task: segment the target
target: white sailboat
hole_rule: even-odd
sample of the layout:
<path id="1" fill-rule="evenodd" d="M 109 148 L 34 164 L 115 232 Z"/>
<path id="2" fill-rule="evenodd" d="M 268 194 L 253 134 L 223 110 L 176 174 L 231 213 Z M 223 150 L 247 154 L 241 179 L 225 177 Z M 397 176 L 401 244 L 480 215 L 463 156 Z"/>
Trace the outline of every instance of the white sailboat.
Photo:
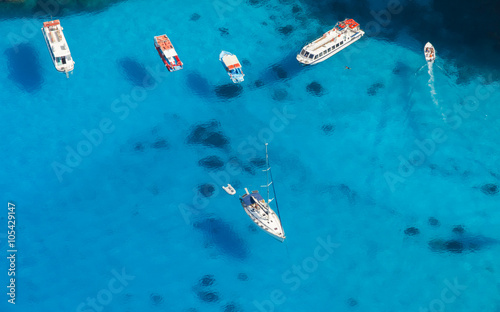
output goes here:
<path id="1" fill-rule="evenodd" d="M 242 205 L 248 215 L 256 225 L 279 241 L 283 242 L 285 238 L 285 234 L 281 222 L 279 215 L 279 209 L 277 203 L 278 215 L 271 209 L 270 204 L 274 199 L 269 199 L 269 187 L 273 184 L 273 191 L 276 198 L 272 176 L 271 169 L 269 165 L 267 146 L 266 142 L 266 165 L 267 169 L 262 170 L 266 172 L 267 180 L 267 184 L 263 186 L 267 188 L 267 201 L 260 195 L 258 191 L 253 191 L 250 194 L 247 188 L 245 188 L 246 193 L 239 199 Z M 271 181 L 268 180 L 270 176 Z"/>

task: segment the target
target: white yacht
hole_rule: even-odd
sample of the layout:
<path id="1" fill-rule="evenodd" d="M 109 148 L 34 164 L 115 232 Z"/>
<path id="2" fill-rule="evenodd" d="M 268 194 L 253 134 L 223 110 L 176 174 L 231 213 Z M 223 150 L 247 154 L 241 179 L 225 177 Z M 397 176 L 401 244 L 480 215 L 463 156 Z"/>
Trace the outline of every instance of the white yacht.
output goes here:
<path id="1" fill-rule="evenodd" d="M 260 195 L 258 191 L 253 191 L 250 194 L 247 188 L 245 188 L 246 193 L 239 199 L 245 211 L 255 224 L 279 241 L 283 242 L 285 238 L 285 234 L 281 222 L 279 215 L 279 208 L 276 200 L 277 215 L 271 208 L 270 203 L 274 200 L 269 198 L 269 186 L 273 184 L 273 192 L 275 194 L 271 171 L 270 170 L 267 151 L 267 142 L 266 144 L 266 161 L 267 169 L 265 170 L 267 174 L 267 185 L 263 186 L 267 188 L 267 201 Z M 271 176 L 271 182 L 269 182 L 269 176 Z"/>
<path id="2" fill-rule="evenodd" d="M 434 46 L 429 42 L 428 41 L 424 47 L 424 52 L 426 60 L 429 63 L 434 63 L 434 62 L 436 58 L 436 54 Z"/>
<path id="3" fill-rule="evenodd" d="M 67 42 L 63 33 L 63 29 L 61 25 L 59 20 L 52 20 L 54 21 L 44 22 L 43 24 L 42 31 L 50 54 L 55 67 L 58 71 L 67 73 L 73 71 L 75 62 L 73 61 Z"/>
<path id="4" fill-rule="evenodd" d="M 302 51 L 297 56 L 297 60 L 304 65 L 312 65 L 323 61 L 327 59 L 361 38 L 365 33 L 362 29 L 361 31 L 359 24 L 352 19 L 346 19 L 346 20 L 339 22 L 330 30 L 321 37 L 303 47 Z"/>

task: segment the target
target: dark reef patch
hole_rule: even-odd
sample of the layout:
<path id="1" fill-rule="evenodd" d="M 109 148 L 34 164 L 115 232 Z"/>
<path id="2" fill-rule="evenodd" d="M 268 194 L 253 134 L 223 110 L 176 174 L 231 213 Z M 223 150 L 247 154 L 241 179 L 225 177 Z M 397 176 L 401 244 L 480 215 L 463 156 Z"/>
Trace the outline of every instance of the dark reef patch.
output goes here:
<path id="1" fill-rule="evenodd" d="M 214 303 L 219 301 L 219 297 L 218 293 L 214 292 L 206 291 L 199 291 L 198 293 L 197 291 L 198 298 L 203 301 L 209 303 Z"/>
<path id="2" fill-rule="evenodd" d="M 319 83 L 315 81 L 314 81 L 310 83 L 306 86 L 306 91 L 315 96 L 322 96 L 324 92 L 324 90 L 323 86 Z"/>
<path id="3" fill-rule="evenodd" d="M 215 190 L 215 187 L 211 184 L 205 183 L 207 184 L 202 184 L 198 186 L 198 189 L 199 193 L 205 197 L 209 198 L 210 197 L 214 194 Z"/>
<path id="4" fill-rule="evenodd" d="M 371 96 L 375 96 L 378 93 L 379 89 L 383 88 L 384 86 L 384 84 L 380 82 L 379 82 L 372 84 L 367 90 L 367 94 Z"/>
<path id="5" fill-rule="evenodd" d="M 480 187 L 480 189 L 484 194 L 489 195 L 494 195 L 498 193 L 499 191 L 499 189 L 497 185 L 493 184 L 489 183 L 491 184 L 485 184 Z"/>
<path id="6" fill-rule="evenodd" d="M 324 124 L 321 129 L 322 129 L 323 132 L 327 135 L 331 135 L 335 130 L 335 126 L 331 124 Z"/>
<path id="7" fill-rule="evenodd" d="M 479 251 L 494 245 L 498 245 L 498 241 L 494 239 L 480 235 L 468 235 L 457 233 L 455 234 L 461 234 L 452 239 L 432 239 L 428 244 L 431 251 L 436 252 L 444 252 L 457 253 L 474 252 Z"/>
<path id="8" fill-rule="evenodd" d="M 268 0 L 247 0 L 247 3 L 252 6 L 257 7 L 258 7 L 262 6 L 268 2 Z"/>
<path id="9" fill-rule="evenodd" d="M 220 85 L 215 87 L 215 92 L 218 97 L 222 99 L 232 99 L 237 97 L 242 93 L 243 89 L 243 87 L 239 84 L 227 84 L 223 85 Z"/>
<path id="10" fill-rule="evenodd" d="M 209 83 L 208 80 L 201 76 L 200 73 L 196 72 L 191 72 L 187 74 L 187 79 L 186 83 L 189 88 L 196 94 L 203 97 L 208 97 L 211 93 L 211 88 Z"/>
<path id="11" fill-rule="evenodd" d="M 242 311 L 241 308 L 239 308 L 237 304 L 233 302 L 230 302 L 224 306 L 223 312 L 237 312 Z"/>
<path id="12" fill-rule="evenodd" d="M 211 147 L 222 148 L 227 147 L 229 143 L 229 139 L 224 135 L 220 129 L 220 124 L 217 120 L 212 120 L 206 123 L 197 125 L 193 127 L 187 139 L 188 144 L 199 144 Z"/>
<path id="13" fill-rule="evenodd" d="M 287 89 L 278 88 L 280 89 L 274 89 L 272 98 L 276 101 L 282 101 L 286 99 L 288 95 L 288 92 L 285 90 Z"/>
<path id="14" fill-rule="evenodd" d="M 248 279 L 248 275 L 245 273 L 239 273 L 237 277 L 239 279 L 237 280 L 243 281 L 247 281 Z"/>
<path id="15" fill-rule="evenodd" d="M 418 235 L 420 232 L 418 228 L 414 227 L 410 227 L 406 229 L 405 228 L 404 234 L 405 232 L 405 235 L 411 236 Z"/>
<path id="16" fill-rule="evenodd" d="M 212 155 L 199 160 L 198 164 L 203 167 L 212 170 L 219 170 L 223 168 L 224 167 L 224 163 L 220 157 L 213 155 Z"/>
<path id="17" fill-rule="evenodd" d="M 454 227 L 453 226 L 452 232 L 456 234 L 459 234 L 460 235 L 465 233 L 465 227 L 462 225 L 458 225 Z"/>
<path id="18" fill-rule="evenodd" d="M 228 29 L 224 27 L 221 27 L 217 30 L 219 30 L 220 36 L 225 37 L 227 37 L 229 35 L 229 31 Z"/>
<path id="19" fill-rule="evenodd" d="M 354 307 L 358 305 L 358 301 L 357 300 L 353 298 L 349 298 L 347 301 L 347 303 L 350 307 Z"/>
<path id="20" fill-rule="evenodd" d="M 259 88 L 263 86 L 264 86 L 264 82 L 261 80 L 256 80 L 254 84 L 255 86 L 255 87 Z"/>
<path id="21" fill-rule="evenodd" d="M 4 53 L 8 62 L 8 78 L 25 91 L 32 93 L 40 89 L 44 81 L 41 72 L 38 56 L 38 53 L 31 44 L 23 43 L 10 48 L 6 49 Z"/>
<path id="22" fill-rule="evenodd" d="M 153 80 L 151 76 L 144 66 L 135 60 L 129 57 L 125 57 L 117 61 L 120 68 L 126 79 L 130 81 L 134 86 L 147 87 L 151 87 Z"/>
<path id="23" fill-rule="evenodd" d="M 193 13 L 190 18 L 190 21 L 197 21 L 202 17 L 197 13 Z"/>
<path id="24" fill-rule="evenodd" d="M 264 168 L 266 164 L 266 162 L 265 158 L 252 158 L 250 161 L 251 164 L 256 168 Z"/>
<path id="25" fill-rule="evenodd" d="M 215 277 L 212 275 L 205 275 L 199 280 L 199 284 L 204 287 L 207 287 L 213 285 L 215 282 Z"/>
<path id="26" fill-rule="evenodd" d="M 428 220 L 428 224 L 432 226 L 436 227 L 440 226 L 440 224 L 439 220 L 433 217 L 430 217 Z"/>
<path id="27" fill-rule="evenodd" d="M 292 13 L 296 14 L 302 12 L 302 8 L 299 6 L 295 4 L 296 5 L 293 5 L 292 9 Z"/>
<path id="28" fill-rule="evenodd" d="M 294 29 L 292 25 L 285 25 L 287 26 L 279 27 L 277 28 L 278 32 L 286 36 L 287 36 L 291 33 L 292 33 Z"/>
<path id="29" fill-rule="evenodd" d="M 245 241 L 241 239 L 238 233 L 234 231 L 232 227 L 221 219 L 215 218 L 209 218 L 196 222 L 192 225 L 197 229 L 203 232 L 209 246 L 214 246 L 223 253 L 234 258 L 242 260 L 248 256 L 248 249 Z"/>
<path id="30" fill-rule="evenodd" d="M 276 64 L 271 67 L 275 75 L 280 79 L 284 79 L 288 78 L 288 74 L 287 72 L 282 65 Z"/>
<path id="31" fill-rule="evenodd" d="M 140 152 L 144 151 L 144 147 L 145 148 L 143 143 L 139 142 L 138 142 L 134 144 L 134 151 Z"/>
<path id="32" fill-rule="evenodd" d="M 168 142 L 163 138 L 157 138 L 157 139 L 151 146 L 156 149 L 167 149 L 169 146 Z"/>
<path id="33" fill-rule="evenodd" d="M 150 299 L 154 305 L 158 305 L 162 303 L 163 301 L 163 297 L 161 295 L 152 293 L 151 295 L 150 293 Z"/>
<path id="34" fill-rule="evenodd" d="M 241 64 L 246 67 L 249 66 L 251 66 L 251 62 L 247 59 L 242 59 Z"/>

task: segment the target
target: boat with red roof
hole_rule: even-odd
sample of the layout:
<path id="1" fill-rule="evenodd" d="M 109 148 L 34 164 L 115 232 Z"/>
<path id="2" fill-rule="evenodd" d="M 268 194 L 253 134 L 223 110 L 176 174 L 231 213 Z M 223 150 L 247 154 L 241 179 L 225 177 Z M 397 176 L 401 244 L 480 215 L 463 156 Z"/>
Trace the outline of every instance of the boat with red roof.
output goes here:
<path id="1" fill-rule="evenodd" d="M 55 67 L 59 72 L 63 72 L 67 73 L 73 71 L 75 62 L 73 61 L 67 42 L 63 33 L 63 28 L 60 24 L 60 20 L 54 20 L 52 21 L 44 22 L 41 29 L 45 39 L 46 44 L 50 54 Z"/>
<path id="2" fill-rule="evenodd" d="M 166 67 L 170 72 L 179 70 L 183 68 L 183 64 L 179 57 L 170 40 L 165 33 L 164 35 L 154 37 L 154 41 L 155 47 L 159 55 L 164 63 Z"/>

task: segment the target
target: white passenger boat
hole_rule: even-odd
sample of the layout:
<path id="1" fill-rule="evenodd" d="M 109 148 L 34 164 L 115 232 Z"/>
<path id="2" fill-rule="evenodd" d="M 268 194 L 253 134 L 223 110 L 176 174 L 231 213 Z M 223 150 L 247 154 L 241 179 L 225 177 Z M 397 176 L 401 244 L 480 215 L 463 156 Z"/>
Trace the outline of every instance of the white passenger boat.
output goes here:
<path id="1" fill-rule="evenodd" d="M 424 47 L 424 52 L 426 60 L 429 63 L 434 63 L 434 62 L 436 58 L 436 54 L 434 46 L 429 42 L 428 41 Z"/>
<path id="2" fill-rule="evenodd" d="M 67 42 L 63 33 L 63 29 L 61 25 L 59 20 L 52 20 L 54 21 L 44 22 L 41 29 L 43 34 L 50 54 L 55 67 L 59 72 L 63 72 L 67 73 L 73 71 L 75 62 L 73 60 Z"/>
<path id="3" fill-rule="evenodd" d="M 158 53 L 166 67 L 170 72 L 179 70 L 183 68 L 183 64 L 179 57 L 170 40 L 165 33 L 164 35 L 154 37 L 154 41 L 155 47 Z"/>
<path id="4" fill-rule="evenodd" d="M 301 51 L 297 56 L 297 60 L 304 65 L 312 65 L 323 61 L 327 59 L 340 51 L 361 38 L 365 33 L 362 29 L 361 31 L 359 24 L 352 19 L 347 19 L 344 21 L 338 22 L 331 30 L 327 32 L 321 37 L 303 47 Z"/>
<path id="5" fill-rule="evenodd" d="M 235 83 L 239 83 L 244 81 L 244 76 L 245 76 L 242 70 L 242 67 L 239 61 L 235 55 L 231 53 L 226 51 L 222 51 L 220 54 L 219 59 L 223 65 L 227 72 L 234 84 Z"/>
<path id="6" fill-rule="evenodd" d="M 267 169 L 265 170 L 267 174 L 267 185 L 263 186 L 267 188 L 267 201 L 260 195 L 258 191 L 253 191 L 250 194 L 247 188 L 245 188 L 246 193 L 240 199 L 241 204 L 252 221 L 263 230 L 276 239 L 283 242 L 285 238 L 285 234 L 281 222 L 279 215 L 279 208 L 276 200 L 276 207 L 278 210 L 278 215 L 271 209 L 270 204 L 274 199 L 269 199 L 269 186 L 273 184 L 273 192 L 275 193 L 273 181 L 268 159 L 267 148 L 267 142 L 266 144 L 266 161 Z M 269 182 L 269 175 L 271 178 L 271 182 Z"/>

